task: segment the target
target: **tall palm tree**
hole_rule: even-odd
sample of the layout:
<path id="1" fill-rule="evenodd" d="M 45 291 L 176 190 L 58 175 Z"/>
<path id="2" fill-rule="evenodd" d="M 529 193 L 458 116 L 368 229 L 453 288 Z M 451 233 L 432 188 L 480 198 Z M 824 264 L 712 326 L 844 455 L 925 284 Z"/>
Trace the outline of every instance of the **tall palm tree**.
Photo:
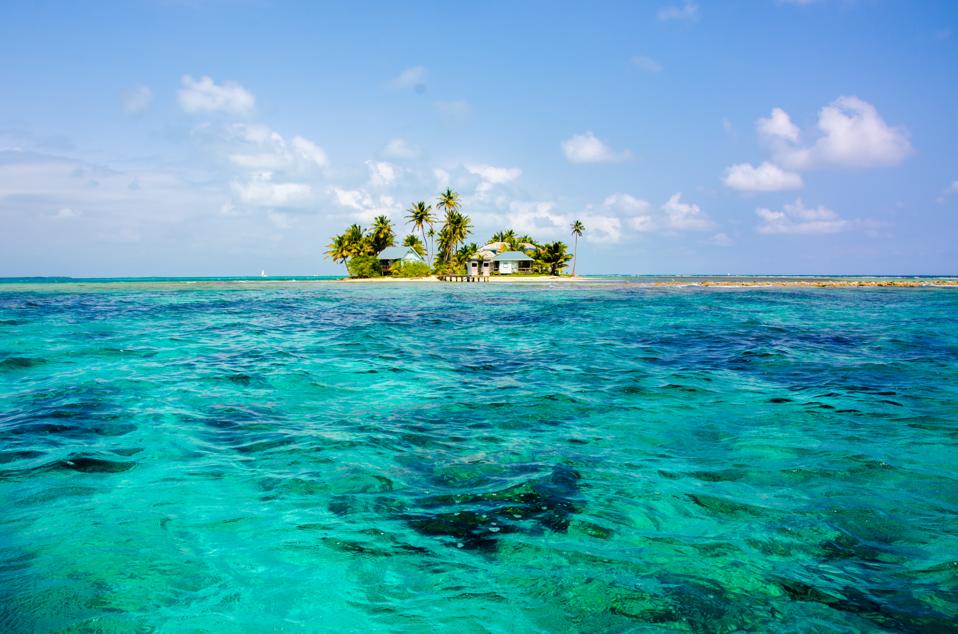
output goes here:
<path id="1" fill-rule="evenodd" d="M 327 248 L 326 256 L 334 261 L 344 264 L 351 254 L 348 241 L 345 234 L 341 234 L 333 237 Z"/>
<path id="2" fill-rule="evenodd" d="M 470 233 L 472 228 L 471 223 L 471 219 L 458 211 L 454 211 L 452 216 L 451 223 L 452 250 L 456 250 L 459 243 L 464 243 Z"/>
<path id="3" fill-rule="evenodd" d="M 461 204 L 459 195 L 448 187 L 444 192 L 440 193 L 437 200 L 437 206 L 445 211 L 445 216 L 443 220 L 443 225 L 439 233 L 439 241 L 440 245 L 439 252 L 441 261 L 446 264 L 450 262 L 459 242 L 463 241 L 468 234 L 470 228 L 468 218 L 460 213 Z"/>
<path id="4" fill-rule="evenodd" d="M 437 200 L 437 206 L 443 209 L 447 213 L 454 211 L 458 211 L 461 207 L 461 202 L 458 193 L 447 187 L 445 191 L 441 192 Z"/>
<path id="5" fill-rule="evenodd" d="M 411 247 L 421 256 L 426 256 L 426 249 L 423 242 L 421 241 L 419 237 L 414 234 L 408 234 L 405 238 L 401 246 Z"/>
<path id="6" fill-rule="evenodd" d="M 371 227 L 369 236 L 372 247 L 376 254 L 380 253 L 384 248 L 395 245 L 395 234 L 390 219 L 384 215 L 380 215 L 375 218 Z"/>
<path id="7" fill-rule="evenodd" d="M 576 219 L 571 226 L 571 231 L 574 238 L 573 268 L 572 272 L 573 278 L 576 274 L 577 254 L 577 242 L 579 237 L 584 233 L 586 229 L 583 223 Z"/>
<path id="8" fill-rule="evenodd" d="M 426 227 L 428 226 L 431 232 L 434 221 L 432 214 L 432 205 L 427 205 L 425 201 L 420 201 L 415 203 L 408 209 L 407 222 L 412 225 L 413 229 L 422 232 L 422 242 L 426 244 Z"/>

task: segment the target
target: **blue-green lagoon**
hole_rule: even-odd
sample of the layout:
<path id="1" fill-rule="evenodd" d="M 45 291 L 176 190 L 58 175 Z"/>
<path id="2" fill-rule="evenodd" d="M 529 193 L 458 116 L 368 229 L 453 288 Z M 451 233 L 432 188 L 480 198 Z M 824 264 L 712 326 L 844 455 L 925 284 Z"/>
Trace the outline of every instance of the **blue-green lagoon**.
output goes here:
<path id="1" fill-rule="evenodd" d="M 348 284 L 318 281 L 235 281 L 0 284 L 0 632 L 256 632 L 267 631 L 642 632 L 955 631 L 958 618 L 958 290 L 943 288 L 662 288 L 620 280 L 558 285 L 440 284 Z"/>

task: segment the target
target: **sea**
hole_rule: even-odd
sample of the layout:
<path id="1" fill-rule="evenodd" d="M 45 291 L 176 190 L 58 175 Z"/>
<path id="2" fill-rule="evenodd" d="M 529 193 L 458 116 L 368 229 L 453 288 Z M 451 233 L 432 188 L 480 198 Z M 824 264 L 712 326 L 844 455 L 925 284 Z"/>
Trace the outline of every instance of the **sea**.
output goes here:
<path id="1" fill-rule="evenodd" d="M 956 632 L 958 620 L 958 288 L 730 288 L 656 285 L 657 279 L 622 276 L 569 284 L 343 284 L 321 278 L 47 279 L 0 279 L 0 632 Z"/>

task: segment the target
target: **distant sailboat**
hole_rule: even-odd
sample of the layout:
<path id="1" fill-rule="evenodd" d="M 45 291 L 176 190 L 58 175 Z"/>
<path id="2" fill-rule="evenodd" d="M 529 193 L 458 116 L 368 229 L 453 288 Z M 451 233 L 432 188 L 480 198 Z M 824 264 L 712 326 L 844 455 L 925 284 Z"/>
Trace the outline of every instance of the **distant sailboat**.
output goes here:
<path id="1" fill-rule="evenodd" d="M 260 277 L 267 277 L 267 274 L 265 270 L 266 269 L 262 270 L 261 269 Z"/>

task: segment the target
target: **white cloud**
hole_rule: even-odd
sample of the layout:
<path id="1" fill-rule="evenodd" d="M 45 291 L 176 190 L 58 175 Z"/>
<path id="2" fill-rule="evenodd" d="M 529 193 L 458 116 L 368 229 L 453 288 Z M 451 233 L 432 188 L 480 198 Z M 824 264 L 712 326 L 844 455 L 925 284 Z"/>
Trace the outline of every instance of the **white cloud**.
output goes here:
<path id="1" fill-rule="evenodd" d="M 586 231 L 583 237 L 587 241 L 605 243 L 618 242 L 622 236 L 622 222 L 618 217 L 605 214 L 600 214 L 587 211 L 579 214 L 556 213 L 554 203 L 543 201 L 514 201 L 509 203 L 508 211 L 504 217 L 493 216 L 487 220 L 513 228 L 518 232 L 532 235 L 542 240 L 563 240 L 568 244 L 570 237 L 570 226 L 573 221 L 580 220 L 586 225 Z"/>
<path id="2" fill-rule="evenodd" d="M 725 247 L 730 246 L 734 243 L 732 239 L 724 232 L 719 232 L 710 237 L 707 242 L 714 245 L 719 246 Z"/>
<path id="3" fill-rule="evenodd" d="M 702 212 L 699 206 L 693 203 L 685 203 L 681 201 L 682 193 L 676 193 L 661 207 L 667 217 L 667 228 L 678 231 L 695 230 L 703 230 L 711 228 L 714 224 Z"/>
<path id="4" fill-rule="evenodd" d="M 760 135 L 769 140 L 774 140 L 783 139 L 787 141 L 794 142 L 798 142 L 800 132 L 798 127 L 792 122 L 790 117 L 782 108 L 775 107 L 768 118 L 761 118 L 756 122 L 756 126 Z"/>
<path id="5" fill-rule="evenodd" d="M 228 159 L 235 165 L 244 169 L 264 171 L 286 171 L 302 173 L 315 169 L 325 169 L 328 165 L 328 159 L 324 150 L 314 142 L 298 135 L 287 141 L 281 134 L 262 124 L 234 124 L 225 129 L 225 140 L 229 148 Z"/>
<path id="6" fill-rule="evenodd" d="M 56 212 L 53 217 L 56 220 L 66 220 L 78 217 L 81 213 L 69 207 L 61 207 Z"/>
<path id="7" fill-rule="evenodd" d="M 604 200 L 603 205 L 608 208 L 618 209 L 624 211 L 632 213 L 636 213 L 648 211 L 651 206 L 649 202 L 625 193 L 615 193 L 610 195 Z"/>
<path id="8" fill-rule="evenodd" d="M 402 138 L 394 138 L 387 143 L 382 152 L 383 156 L 394 159 L 413 159 L 419 157 L 419 151 Z"/>
<path id="9" fill-rule="evenodd" d="M 616 193 L 607 197 L 603 202 L 603 207 L 607 212 L 614 213 L 619 217 L 624 225 L 637 232 L 659 232 L 672 233 L 680 231 L 693 231 L 711 229 L 715 225 L 696 204 L 683 202 L 680 193 L 675 194 L 657 210 L 653 210 L 652 206 L 649 202 L 624 193 Z"/>
<path id="10" fill-rule="evenodd" d="M 698 19 L 699 15 L 699 10 L 697 4 L 688 0 L 681 5 L 672 5 L 660 8 L 657 13 L 658 19 L 664 21 L 693 21 Z"/>
<path id="11" fill-rule="evenodd" d="M 561 142 L 561 147 L 566 159 L 572 163 L 596 163 L 624 161 L 632 155 L 628 150 L 614 151 L 603 141 L 595 136 L 592 132 L 588 131 L 582 134 L 575 135 Z"/>
<path id="12" fill-rule="evenodd" d="M 477 194 L 483 194 L 489 191 L 493 186 L 512 182 L 519 178 L 522 172 L 520 168 L 511 168 L 499 167 L 483 164 L 468 164 L 464 166 L 468 173 L 478 176 L 481 180 L 476 190 Z"/>
<path id="13" fill-rule="evenodd" d="M 801 176 L 797 173 L 785 171 L 772 163 L 766 161 L 757 167 L 747 163 L 733 165 L 726 169 L 723 181 L 728 187 L 742 191 L 759 191 L 764 192 L 779 191 L 802 188 L 803 184 Z"/>
<path id="14" fill-rule="evenodd" d="M 312 189 L 308 184 L 292 182 L 274 182 L 272 172 L 259 172 L 251 175 L 247 181 L 234 181 L 231 185 L 232 191 L 241 202 L 252 206 L 285 208 L 292 207 L 301 207 L 308 204 L 312 201 Z"/>
<path id="15" fill-rule="evenodd" d="M 782 211 L 776 211 L 765 208 L 756 209 L 756 215 L 763 221 L 757 227 L 758 232 L 764 234 L 776 234 L 805 235 L 834 233 L 842 231 L 849 227 L 849 223 L 833 211 L 823 206 L 815 208 L 806 208 L 802 200 L 798 198 L 793 204 L 785 204 Z"/>
<path id="16" fill-rule="evenodd" d="M 481 164 L 467 164 L 465 167 L 467 171 L 478 176 L 484 181 L 494 184 L 501 184 L 510 182 L 516 180 L 522 173 L 521 169 L 517 168 L 507 168 Z"/>
<path id="17" fill-rule="evenodd" d="M 804 147 L 796 145 L 797 136 L 778 135 L 784 142 L 775 148 L 777 162 L 786 167 L 802 170 L 825 167 L 859 168 L 896 165 L 905 160 L 913 151 L 907 134 L 903 129 L 887 125 L 873 105 L 854 96 L 842 96 L 820 110 L 818 121 L 819 137 L 812 145 Z M 781 112 L 780 121 L 790 121 L 784 111 L 777 109 L 772 113 Z M 763 118 L 759 124 L 761 131 L 762 127 Z"/>
<path id="18" fill-rule="evenodd" d="M 246 114 L 251 113 L 255 105 L 255 99 L 253 95 L 238 83 L 229 80 L 217 85 L 208 75 L 197 80 L 189 75 L 183 75 L 181 82 L 181 88 L 178 95 L 180 105 L 183 110 L 192 114 L 207 112 L 224 112 L 234 114 Z"/>
<path id="19" fill-rule="evenodd" d="M 638 55 L 640 56 L 635 56 L 631 59 L 631 63 L 636 67 L 644 71 L 652 73 L 659 73 L 662 69 L 662 65 L 651 57 Z"/>
<path id="20" fill-rule="evenodd" d="M 328 159 L 323 149 L 311 141 L 299 136 L 295 136 L 292 140 L 292 147 L 293 151 L 296 156 L 321 168 L 328 166 Z"/>
<path id="21" fill-rule="evenodd" d="M 384 187 L 394 183 L 398 175 L 398 170 L 395 166 L 388 162 L 382 161 L 376 161 L 368 160 L 366 163 L 370 176 L 370 182 L 373 186 L 380 187 Z"/>
<path id="22" fill-rule="evenodd" d="M 393 197 L 386 195 L 375 196 L 362 189 L 349 190 L 336 187 L 331 187 L 329 191 L 339 205 L 352 210 L 350 218 L 367 223 L 379 215 L 394 216 L 401 212 L 401 208 Z"/>
<path id="23" fill-rule="evenodd" d="M 132 114 L 144 111 L 151 105 L 153 98 L 152 90 L 146 86 L 140 85 L 127 90 L 122 97 L 122 105 L 124 112 Z"/>
<path id="24" fill-rule="evenodd" d="M 417 66 L 403 69 L 391 82 L 392 86 L 399 89 L 411 88 L 420 94 L 425 91 L 425 81 L 427 74 L 426 68 L 422 66 Z"/>
<path id="25" fill-rule="evenodd" d="M 339 204 L 343 206 L 358 210 L 361 210 L 373 205 L 372 199 L 369 194 L 361 190 L 348 190 L 335 187 L 330 189 Z"/>

